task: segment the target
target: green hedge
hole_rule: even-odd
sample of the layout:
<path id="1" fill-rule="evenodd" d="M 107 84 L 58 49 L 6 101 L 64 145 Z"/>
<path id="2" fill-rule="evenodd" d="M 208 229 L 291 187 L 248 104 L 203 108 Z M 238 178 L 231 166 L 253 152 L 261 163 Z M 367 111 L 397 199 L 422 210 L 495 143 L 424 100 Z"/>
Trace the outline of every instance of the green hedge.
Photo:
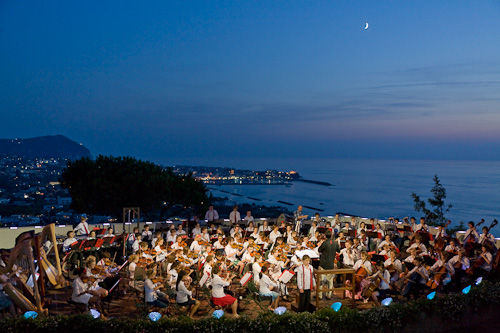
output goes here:
<path id="1" fill-rule="evenodd" d="M 186 317 L 175 319 L 162 318 L 157 322 L 152 322 L 146 319 L 142 320 L 123 320 L 113 319 L 106 321 L 96 320 L 87 315 L 41 317 L 34 319 L 17 318 L 13 319 L 4 319 L 0 321 L 2 332 L 58 332 L 89 333 L 104 332 L 112 333 L 133 332 L 212 332 L 216 333 L 233 332 L 256 332 L 359 332 L 382 331 L 397 331 L 418 329 L 423 330 L 422 323 L 434 321 L 438 318 L 440 323 L 466 322 L 470 315 L 489 307 L 493 308 L 500 306 L 500 282 L 493 283 L 485 281 L 479 286 L 474 286 L 468 295 L 454 294 L 437 297 L 433 300 L 422 299 L 412 302 L 401 304 L 394 303 L 387 307 L 379 307 L 364 311 L 360 311 L 343 306 L 339 313 L 327 308 L 318 310 L 314 314 L 306 313 L 287 313 L 281 316 L 269 313 L 259 315 L 255 320 L 242 317 L 235 319 L 225 316 L 219 320 L 212 318 L 193 320 Z"/>

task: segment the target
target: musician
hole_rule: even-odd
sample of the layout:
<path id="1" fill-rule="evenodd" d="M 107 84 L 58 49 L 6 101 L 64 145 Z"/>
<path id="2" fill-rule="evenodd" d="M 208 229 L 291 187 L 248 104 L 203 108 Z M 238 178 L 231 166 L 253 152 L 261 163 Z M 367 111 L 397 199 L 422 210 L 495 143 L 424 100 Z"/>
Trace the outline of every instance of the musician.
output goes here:
<path id="1" fill-rule="evenodd" d="M 485 227 L 482 228 L 483 233 L 480 235 L 479 239 L 479 243 L 483 245 L 486 244 L 490 245 L 494 245 L 496 244 L 496 240 L 494 236 L 490 233 L 489 232 L 489 228 L 485 226 Z"/>
<path id="2" fill-rule="evenodd" d="M 460 251 L 460 247 L 456 245 L 456 243 L 454 239 L 451 239 L 449 245 L 448 244 L 445 248 L 445 251 L 456 255 Z"/>
<path id="3" fill-rule="evenodd" d="M 308 217 L 308 215 L 304 215 L 302 211 L 302 207 L 303 206 L 299 205 L 297 211 L 294 212 L 295 231 L 298 233 L 300 233 L 301 226 L 302 220 Z"/>
<path id="4" fill-rule="evenodd" d="M 309 230 L 308 235 L 310 238 L 314 236 L 317 230 L 317 222 L 315 221 L 313 221 Z M 316 214 L 320 215 L 317 213 L 316 213 Z"/>
<path id="5" fill-rule="evenodd" d="M 88 240 L 92 240 L 96 239 L 96 233 L 93 229 L 88 235 L 86 239 Z"/>
<path id="6" fill-rule="evenodd" d="M 268 249 L 270 240 L 268 239 L 270 238 L 266 237 L 264 232 L 259 232 L 259 237 L 256 241 L 257 244 L 263 246 L 263 249 Z"/>
<path id="7" fill-rule="evenodd" d="M 73 291 L 71 299 L 77 303 L 81 303 L 90 305 L 94 305 L 99 312 L 103 313 L 103 308 L 100 294 L 95 290 L 90 290 L 89 285 L 90 281 L 86 283 L 82 282 L 87 279 L 86 272 L 86 268 L 78 268 L 73 272 L 78 276 L 73 281 Z"/>
<path id="8" fill-rule="evenodd" d="M 476 231 L 474 222 L 470 221 L 468 224 L 469 229 L 466 231 L 463 243 L 462 242 L 462 246 L 466 246 L 464 245 L 468 242 L 477 242 L 479 239 L 480 238 L 478 232 Z"/>
<path id="9" fill-rule="evenodd" d="M 259 280 L 261 269 L 264 264 L 264 260 L 262 256 L 258 253 L 255 255 L 254 262 L 252 265 L 252 272 L 254 280 L 254 282 L 257 286 L 259 284 Z"/>
<path id="10" fill-rule="evenodd" d="M 368 238 L 364 229 L 361 229 L 361 230 L 357 237 L 354 237 L 353 240 L 356 238 L 358 238 L 359 239 L 361 244 L 363 244 L 364 247 L 368 249 L 370 245 L 370 239 Z"/>
<path id="11" fill-rule="evenodd" d="M 223 249 L 225 248 L 224 239 L 223 235 L 218 234 L 218 239 L 213 245 L 213 249 L 218 250 Z"/>
<path id="12" fill-rule="evenodd" d="M 429 272 L 434 275 L 436 272 L 444 266 L 446 269 L 446 275 L 443 279 L 443 285 L 447 285 L 451 280 L 451 277 L 455 274 L 455 270 L 453 266 L 454 265 L 449 262 L 450 254 L 447 252 L 443 252 L 442 257 L 437 260 L 436 261 L 429 269 Z"/>
<path id="13" fill-rule="evenodd" d="M 254 227 L 254 222 L 252 221 L 251 220 L 248 224 L 247 229 L 246 227 L 245 232 L 250 233 L 250 234 L 254 232 L 254 230 L 257 230 L 258 233 L 258 229 Z"/>
<path id="14" fill-rule="evenodd" d="M 135 287 L 135 271 L 137 267 L 137 263 L 139 262 L 139 256 L 135 254 L 131 254 L 129 258 L 128 272 L 129 280 L 129 284 L 131 287 Z"/>
<path id="15" fill-rule="evenodd" d="M 207 211 L 205 215 L 205 220 L 208 220 L 208 222 L 212 222 L 219 219 L 219 215 L 217 211 L 216 211 L 212 205 L 211 205 Z"/>
<path id="16" fill-rule="evenodd" d="M 200 304 L 200 301 L 196 300 L 197 299 L 192 298 L 192 292 L 188 288 L 192 280 L 188 275 L 180 274 L 178 277 L 176 287 L 176 301 L 178 305 L 182 307 L 186 306 L 190 308 L 188 308 L 188 316 L 192 319 Z"/>
<path id="17" fill-rule="evenodd" d="M 219 275 L 220 271 L 220 265 L 215 265 L 212 270 L 213 277 L 212 282 L 212 293 L 211 300 L 214 305 L 222 307 L 231 306 L 233 316 L 238 317 L 237 310 L 238 303 L 237 299 L 232 296 L 224 293 L 224 287 L 231 286 L 229 281 L 232 277 L 231 276 L 226 279 L 222 279 Z"/>
<path id="18" fill-rule="evenodd" d="M 414 232 L 421 231 L 429 232 L 429 228 L 426 222 L 425 218 L 421 217 L 420 219 L 420 223 L 415 225 L 415 227 L 413 229 Z"/>
<path id="19" fill-rule="evenodd" d="M 152 239 L 152 232 L 148 229 L 150 229 L 149 225 L 145 225 L 143 231 L 141 235 L 142 235 L 142 240 L 146 242 L 150 242 Z"/>
<path id="20" fill-rule="evenodd" d="M 416 249 L 417 250 L 417 254 L 419 254 L 419 250 L 422 255 L 427 255 L 428 253 L 426 246 L 421 242 L 421 239 L 418 235 L 416 238 L 415 236 L 415 242 L 405 251 L 409 254 L 412 249 Z"/>
<path id="21" fill-rule="evenodd" d="M 269 232 L 271 231 L 271 227 L 268 225 L 268 221 L 266 220 L 265 219 L 263 223 L 261 226 L 260 225 L 258 230 L 260 235 L 260 232 Z"/>
<path id="22" fill-rule="evenodd" d="M 269 235 L 270 242 L 274 244 L 275 243 L 277 238 L 282 236 L 277 225 L 276 224 L 273 228 L 273 230 Z"/>
<path id="23" fill-rule="evenodd" d="M 356 272 L 356 275 L 358 275 L 358 270 L 363 267 L 365 271 L 366 270 L 367 275 L 371 275 L 373 270 L 372 264 L 368 258 L 368 255 L 366 251 L 362 251 L 361 254 L 361 259 L 360 259 L 354 264 L 353 268 Z M 364 288 L 366 286 L 370 283 L 369 282 L 366 278 L 363 278 L 360 284 L 356 286 L 356 290 L 360 293 Z M 358 297 L 362 295 L 360 294 L 359 293 Z"/>
<path id="24" fill-rule="evenodd" d="M 201 227 L 199 223 L 196 223 L 195 228 L 192 229 L 192 237 L 194 238 L 197 236 L 195 235 L 201 234 Z"/>
<path id="25" fill-rule="evenodd" d="M 274 311 L 274 309 L 278 307 L 279 299 L 279 294 L 271 289 L 276 288 L 278 285 L 266 274 L 268 270 L 268 266 L 264 265 L 261 270 L 259 274 L 259 295 L 266 297 L 271 297 L 272 301 L 268 307 L 269 310 Z"/>
<path id="26" fill-rule="evenodd" d="M 485 277 L 488 275 L 492 268 L 493 257 L 489 249 L 488 245 L 482 245 L 481 248 L 481 252 L 477 259 L 475 260 L 480 260 L 481 258 L 485 261 L 484 262 L 479 268 L 473 271 L 472 278 L 475 279 L 480 276 Z"/>
<path id="27" fill-rule="evenodd" d="M 205 262 L 203 266 L 203 276 L 207 276 L 207 278 L 206 282 L 202 285 L 201 284 L 203 280 L 204 279 L 200 278 L 200 286 L 202 287 L 204 286 L 208 287 L 211 285 L 212 275 L 212 268 L 215 262 L 215 259 L 213 255 L 208 255 Z"/>
<path id="28" fill-rule="evenodd" d="M 332 233 L 329 229 L 325 233 L 326 239 L 319 242 L 318 252 L 320 256 L 319 270 L 328 270 L 335 269 L 335 263 L 336 255 L 339 251 L 339 247 L 337 243 L 332 238 Z M 325 274 L 327 275 L 322 275 L 324 279 L 326 279 L 328 285 L 328 289 L 332 289 L 334 285 L 335 274 Z M 329 299 L 331 298 L 332 291 L 328 291 L 326 294 L 326 298 Z M 322 292 L 318 292 L 318 298 L 322 300 Z"/>
<path id="29" fill-rule="evenodd" d="M 235 225 L 236 224 L 241 220 L 241 216 L 239 212 L 238 211 L 238 207 L 239 206 L 235 205 L 229 215 L 229 219 L 231 223 L 231 224 Z"/>
<path id="30" fill-rule="evenodd" d="M 408 252 L 410 252 L 410 256 L 409 256 L 404 259 L 404 262 L 414 263 L 414 261 L 417 257 L 418 256 L 417 252 L 417 248 L 413 248 Z"/>
<path id="31" fill-rule="evenodd" d="M 402 278 L 407 279 L 408 281 L 404 289 L 403 288 L 402 296 L 409 298 L 412 294 L 416 299 L 419 295 L 420 291 L 424 290 L 428 288 L 426 284 L 429 278 L 428 270 L 422 265 L 423 261 L 421 257 L 416 257 L 414 260 L 415 267 L 410 271 L 406 274 L 403 274 Z"/>
<path id="32" fill-rule="evenodd" d="M 191 244 L 190 247 L 190 251 L 197 253 L 202 253 L 200 252 L 204 251 L 204 246 L 200 245 L 200 243 L 202 240 L 202 236 L 201 234 L 197 234 L 194 238 L 194 240 Z"/>
<path id="33" fill-rule="evenodd" d="M 235 225 L 231 228 L 230 232 L 230 236 L 234 238 L 236 234 L 241 233 L 241 227 L 240 229 L 239 225 Z"/>
<path id="34" fill-rule="evenodd" d="M 184 244 L 182 236 L 178 235 L 175 242 L 171 245 L 171 249 L 174 250 L 183 249 L 183 246 Z"/>
<path id="35" fill-rule="evenodd" d="M 138 233 L 136 233 L 135 236 L 135 240 L 133 244 L 132 245 L 132 249 L 134 254 L 140 251 L 140 244 L 142 241 L 142 234 Z"/>
<path id="36" fill-rule="evenodd" d="M 97 263 L 98 266 L 106 266 L 106 262 L 110 261 L 111 255 L 108 251 L 106 251 L 102 253 L 102 257 Z"/>
<path id="37" fill-rule="evenodd" d="M 254 238 L 256 242 L 260 240 L 260 238 L 259 231 L 257 227 L 254 227 L 254 228 L 251 234 L 249 234 L 251 235 L 249 236 Z"/>
<path id="38" fill-rule="evenodd" d="M 241 260 L 238 264 L 239 269 L 239 273 L 242 274 L 243 271 L 246 264 L 253 264 L 255 258 L 255 254 L 253 245 L 249 245 L 245 252 L 244 253 Z"/>
<path id="39" fill-rule="evenodd" d="M 297 240 L 298 238 L 297 233 L 296 231 L 292 231 L 290 235 L 287 238 L 286 243 L 291 246 L 296 246 L 297 244 L 296 238 Z M 287 226 L 290 227 L 291 229 L 291 226 Z"/>
<path id="40" fill-rule="evenodd" d="M 441 238 L 446 237 L 447 235 L 445 228 L 445 226 L 441 224 L 441 225 L 438 226 L 438 230 L 436 235 L 435 236 L 435 240 L 437 240 Z"/>
<path id="41" fill-rule="evenodd" d="M 99 286 L 98 282 L 102 282 L 104 280 L 105 276 L 98 274 L 100 273 L 95 273 L 91 272 L 96 268 L 96 258 L 93 256 L 89 256 L 86 261 L 85 266 L 86 267 L 85 272 L 86 276 L 89 278 L 95 279 L 95 282 L 88 288 L 91 290 L 95 290 L 99 295 L 102 299 L 108 295 L 108 290 Z"/>
<path id="42" fill-rule="evenodd" d="M 248 226 L 251 222 L 253 225 L 254 221 L 254 218 L 251 213 L 251 211 L 247 211 L 246 214 L 246 215 L 243 219 Z"/>
<path id="43" fill-rule="evenodd" d="M 80 219 L 80 222 L 73 231 L 76 233 L 77 232 L 81 235 L 88 235 L 90 232 L 91 231 L 89 227 L 87 215 L 82 215 Z"/>
<path id="44" fill-rule="evenodd" d="M 362 230 L 366 233 L 367 229 L 366 224 L 365 222 L 361 222 L 359 228 L 357 229 L 357 233 L 358 237 L 360 235 Z"/>
<path id="45" fill-rule="evenodd" d="M 134 226 L 133 232 L 129 234 L 127 238 L 127 242 L 128 246 L 132 247 L 132 246 L 136 240 L 136 234 L 140 233 L 139 232 L 139 228 L 135 227 Z"/>
<path id="46" fill-rule="evenodd" d="M 449 263 L 453 266 L 455 270 L 455 274 L 452 277 L 452 281 L 456 288 L 460 287 L 461 280 L 464 275 L 465 277 L 466 271 L 470 266 L 470 261 L 468 257 L 467 257 L 464 249 L 460 249 L 457 256 L 452 257 L 449 261 Z"/>
<path id="47" fill-rule="evenodd" d="M 331 224 L 331 228 L 335 230 L 336 233 L 340 228 L 340 219 L 339 214 L 335 214 L 334 219 L 333 219 Z"/>
<path id="48" fill-rule="evenodd" d="M 113 229 L 114 228 L 110 227 L 107 229 L 107 233 L 102 237 L 115 237 L 115 235 L 113 233 Z"/>
<path id="49" fill-rule="evenodd" d="M 352 245 L 353 244 L 352 240 L 347 240 L 345 244 L 346 247 L 340 251 L 340 255 L 344 256 L 343 257 L 343 264 L 344 268 L 351 268 L 354 266 L 354 262 L 356 258 L 355 255 Z"/>
<path id="50" fill-rule="evenodd" d="M 374 232 L 377 232 L 380 236 L 380 238 L 384 238 L 385 236 L 385 232 L 382 228 L 381 224 L 379 223 L 378 222 L 375 226 Z"/>
<path id="51" fill-rule="evenodd" d="M 167 243 L 171 242 L 172 243 L 176 242 L 177 234 L 176 235 L 177 232 L 175 228 L 174 229 L 170 229 L 168 233 L 167 234 Z"/>
<path id="52" fill-rule="evenodd" d="M 395 249 L 396 247 L 395 243 L 391 240 L 391 236 L 389 235 L 385 235 L 385 239 L 381 242 L 380 242 L 378 246 L 378 250 L 379 250 L 384 247 L 384 245 L 388 244 L 390 248 Z"/>
<path id="53" fill-rule="evenodd" d="M 379 256 L 380 255 L 388 257 L 391 250 L 390 251 L 390 247 L 389 244 L 385 244 L 383 247 L 383 250 L 379 252 Z"/>
<path id="54" fill-rule="evenodd" d="M 385 299 L 387 295 L 395 294 L 390 283 L 391 281 L 391 277 L 390 272 L 386 269 L 384 264 L 382 261 L 378 261 L 376 264 L 377 271 L 367 279 L 369 280 L 373 280 L 380 277 L 380 283 L 376 290 L 372 293 L 371 297 L 375 304 L 380 305 L 380 300 Z"/>
<path id="55" fill-rule="evenodd" d="M 148 269 L 146 273 L 146 279 L 144 283 L 145 295 L 145 300 L 148 305 L 157 307 L 162 308 L 168 308 L 169 304 L 168 296 L 164 293 L 159 290 L 162 288 L 162 284 L 155 284 L 151 281 L 156 277 L 156 270 L 152 269 Z"/>
<path id="56" fill-rule="evenodd" d="M 384 266 L 389 269 L 393 270 L 391 278 L 391 282 L 396 282 L 399 278 L 400 272 L 401 274 L 403 270 L 401 261 L 397 258 L 397 251 L 393 250 L 391 252 L 390 250 L 389 258 L 384 262 Z"/>
<path id="57" fill-rule="evenodd" d="M 353 246 L 351 247 L 355 250 L 356 254 L 356 257 L 359 257 L 360 253 L 364 250 L 367 251 L 368 249 L 364 243 L 362 242 L 360 238 L 355 238 L 351 241 L 353 241 Z"/>
<path id="58" fill-rule="evenodd" d="M 316 281 L 315 281 L 313 268 L 310 264 L 310 256 L 304 255 L 302 259 L 302 265 L 297 268 L 297 286 L 299 290 L 299 299 L 298 312 L 302 312 L 306 311 L 310 303 L 311 291 L 314 291 L 316 287 Z"/>
<path id="59" fill-rule="evenodd" d="M 183 230 L 183 225 L 181 224 L 179 224 L 177 228 L 176 234 L 179 235 L 188 235 L 185 233 L 187 232 Z"/>
<path id="60" fill-rule="evenodd" d="M 238 258 L 236 258 L 241 256 L 245 250 L 243 248 L 240 250 L 237 248 L 233 247 L 234 242 L 234 238 L 232 237 L 228 237 L 228 243 L 225 248 L 225 252 L 227 259 L 233 262 L 238 262 Z"/>
<path id="61" fill-rule="evenodd" d="M 345 222 L 344 226 L 341 230 L 342 233 L 348 237 L 349 233 L 350 230 L 354 230 L 354 227 L 350 225 L 350 222 Z"/>
<path id="62" fill-rule="evenodd" d="M 63 245 L 63 251 L 66 252 L 70 250 L 72 244 L 78 241 L 75 237 L 75 232 L 73 231 L 68 231 L 67 234 L 67 238 L 64 240 Z"/>

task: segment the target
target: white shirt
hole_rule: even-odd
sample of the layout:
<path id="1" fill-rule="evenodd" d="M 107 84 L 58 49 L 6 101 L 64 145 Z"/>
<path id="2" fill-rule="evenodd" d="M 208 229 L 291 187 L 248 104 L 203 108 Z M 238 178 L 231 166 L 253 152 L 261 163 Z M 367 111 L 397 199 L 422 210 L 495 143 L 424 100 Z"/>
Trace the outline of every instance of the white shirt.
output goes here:
<path id="1" fill-rule="evenodd" d="M 269 238 L 271 243 L 274 243 L 278 237 L 281 237 L 281 232 L 280 234 L 279 229 L 277 232 L 273 231 L 269 234 Z"/>
<path id="2" fill-rule="evenodd" d="M 489 232 L 486 236 L 484 233 L 482 233 L 479 239 L 479 243 L 484 244 L 485 240 L 492 242 L 494 245 L 496 242 L 496 241 L 495 237 L 491 234 Z"/>
<path id="3" fill-rule="evenodd" d="M 72 238 L 67 238 L 63 243 L 63 251 L 68 251 L 71 245 L 72 244 L 78 241 L 76 240 L 78 239 Z"/>
<path id="4" fill-rule="evenodd" d="M 80 278 L 81 277 L 77 277 L 73 282 L 73 287 L 72 300 L 75 302 L 81 303 L 88 304 L 88 302 L 92 296 L 91 294 L 86 293 L 82 295 L 80 295 L 81 293 L 86 292 L 89 288 L 88 284 L 84 283 L 83 282 Z"/>
<path id="5" fill-rule="evenodd" d="M 402 271 L 402 264 L 400 260 L 395 258 L 394 263 L 391 258 L 389 258 L 384 262 L 384 266 L 387 267 L 388 267 L 392 264 L 396 269 L 397 270 Z"/>
<path id="6" fill-rule="evenodd" d="M 219 216 L 218 212 L 214 209 L 212 210 L 208 210 L 205 215 L 205 220 L 211 221 L 219 219 Z"/>
<path id="7" fill-rule="evenodd" d="M 207 282 L 206 280 L 205 286 L 207 286 L 211 285 L 212 280 L 211 276 L 212 266 L 208 265 L 210 264 L 205 264 L 203 268 L 203 275 L 207 275 L 208 277 Z M 200 280 L 201 282 L 201 277 Z"/>
<path id="8" fill-rule="evenodd" d="M 129 244 L 133 244 L 135 242 L 136 238 L 134 233 L 133 233 L 129 234 L 129 235 L 127 239 L 127 241 Z"/>
<path id="9" fill-rule="evenodd" d="M 173 235 L 170 233 L 168 233 L 167 238 L 167 242 L 172 242 L 173 244 L 176 240 L 177 234 L 173 234 Z"/>
<path id="10" fill-rule="evenodd" d="M 468 229 L 465 235 L 463 244 L 464 244 L 469 240 L 467 239 L 473 236 L 474 236 L 475 240 L 478 241 L 480 237 L 479 236 L 478 232 L 474 229 Z"/>
<path id="11" fill-rule="evenodd" d="M 439 269 L 444 265 L 448 271 L 451 275 L 455 274 L 455 271 L 454 266 L 448 263 L 442 263 L 444 262 L 440 259 L 438 259 L 430 269 L 430 270 L 435 272 Z"/>
<path id="12" fill-rule="evenodd" d="M 303 265 L 302 265 L 298 267 L 297 272 L 297 285 L 299 290 L 303 289 L 304 290 L 309 290 L 316 285 L 316 281 L 315 281 L 313 272 L 313 268 L 310 264 L 307 268 Z"/>
<path id="13" fill-rule="evenodd" d="M 372 273 L 372 265 L 370 261 L 368 259 L 364 261 L 361 259 L 354 264 L 353 269 L 357 270 L 362 266 L 367 270 L 369 275 L 373 274 Z"/>
<path id="14" fill-rule="evenodd" d="M 491 253 L 490 252 L 486 252 L 484 255 L 490 262 L 491 263 L 487 263 L 486 260 L 480 268 L 485 270 L 489 272 L 492 268 L 492 263 L 493 257 Z"/>
<path id="15" fill-rule="evenodd" d="M 225 296 L 224 290 L 223 288 L 230 285 L 230 283 L 226 281 L 223 280 L 219 275 L 215 274 L 214 276 L 213 274 L 212 285 L 212 297 L 217 298 L 221 298 Z"/>
<path id="16" fill-rule="evenodd" d="M 240 213 L 238 211 L 234 211 L 233 209 L 229 215 L 229 219 L 231 223 L 236 223 L 240 221 L 241 219 Z"/>
<path id="17" fill-rule="evenodd" d="M 354 258 L 355 254 L 354 253 L 354 249 L 350 249 L 352 253 L 349 256 L 348 251 L 348 250 L 349 249 L 345 248 L 340 251 L 341 256 L 342 254 L 343 256 L 343 264 L 346 265 L 353 266 L 354 264 Z"/>
<path id="18" fill-rule="evenodd" d="M 192 292 L 187 289 L 183 281 L 180 281 L 177 287 L 176 298 L 176 302 L 179 303 L 184 303 L 188 301 L 190 296 L 191 298 L 192 296 Z"/>
<path id="19" fill-rule="evenodd" d="M 260 227 L 259 225 L 258 231 L 260 232 L 264 232 L 271 231 L 271 227 L 269 225 L 267 226 L 261 225 Z"/>
<path id="20" fill-rule="evenodd" d="M 261 272 L 261 268 L 262 268 L 259 263 L 255 262 L 254 264 L 253 262 L 252 269 L 253 273 L 254 281 L 256 284 L 259 283 L 260 278 L 259 277 L 259 273 Z"/>
<path id="21" fill-rule="evenodd" d="M 228 259 L 233 261 L 236 260 L 236 254 L 239 252 L 238 249 L 232 248 L 232 247 L 229 243 L 227 246 L 226 244 L 225 250 L 226 256 Z"/>
<path id="22" fill-rule="evenodd" d="M 378 248 L 379 249 L 383 248 L 384 245 L 389 244 L 387 245 L 391 246 L 395 248 L 396 247 L 394 242 L 390 241 L 388 242 L 385 240 L 383 240 L 383 241 L 379 243 Z"/>
<path id="23" fill-rule="evenodd" d="M 90 231 L 89 226 L 87 222 L 85 221 L 81 222 L 80 222 L 74 230 L 75 232 L 79 231 L 77 232 L 81 235 L 85 235 L 89 234 L 91 230 Z"/>
<path id="24" fill-rule="evenodd" d="M 386 290 L 390 288 L 390 285 L 382 279 L 381 280 L 380 284 L 378 288 L 381 290 Z M 389 272 L 388 270 L 384 270 L 383 274 L 382 274 L 385 280 L 390 282 L 391 277 Z"/>
<path id="25" fill-rule="evenodd" d="M 218 239 L 213 245 L 213 246 L 216 250 L 223 249 L 224 249 L 224 245 L 222 245 L 219 241 Z"/>
<path id="26" fill-rule="evenodd" d="M 139 241 L 136 239 L 132 245 L 133 253 L 137 253 L 135 252 L 139 251 L 140 248 Z"/>
<path id="27" fill-rule="evenodd" d="M 134 262 L 131 262 L 129 265 L 128 269 L 129 273 L 129 278 L 130 280 L 134 280 L 135 278 L 135 270 L 137 266 L 138 265 Z"/>
<path id="28" fill-rule="evenodd" d="M 247 225 L 249 222 L 254 222 L 254 217 L 252 216 L 245 216 L 243 220 L 246 222 Z"/>
<path id="29" fill-rule="evenodd" d="M 262 277 L 260 278 L 259 293 L 263 295 L 267 295 L 271 293 L 270 287 L 277 287 L 277 284 L 270 279 L 266 274 L 262 274 Z"/>
<path id="30" fill-rule="evenodd" d="M 247 251 L 246 250 L 242 258 L 242 261 L 247 261 L 245 262 L 253 263 L 255 259 L 255 257 L 250 255 L 251 254 Z"/>
<path id="31" fill-rule="evenodd" d="M 411 249 L 415 248 L 418 250 L 416 251 L 421 250 L 422 252 L 422 254 L 427 255 L 427 249 L 423 243 L 420 243 L 420 245 L 415 242 L 405 251 L 409 254 Z"/>
<path id="32" fill-rule="evenodd" d="M 145 301 L 148 302 L 154 302 L 156 299 L 157 301 L 157 294 L 155 290 L 155 287 L 150 278 L 146 279 L 144 284 L 145 292 Z"/>
<path id="33" fill-rule="evenodd" d="M 200 253 L 202 251 L 203 247 L 199 244 L 197 240 L 196 240 L 192 242 L 190 248 L 191 251 L 196 253 Z"/>
<path id="34" fill-rule="evenodd" d="M 465 256 L 463 256 L 460 260 L 459 255 L 457 255 L 455 256 L 449 260 L 449 263 L 454 266 L 456 263 L 460 261 L 462 265 L 461 269 L 465 270 L 470 267 L 470 259 Z"/>
<path id="35" fill-rule="evenodd" d="M 152 232 L 150 231 L 143 231 L 141 235 L 142 235 L 142 240 L 145 240 L 146 238 L 146 236 L 149 241 L 153 240 L 152 239 Z"/>
<path id="36" fill-rule="evenodd" d="M 201 228 L 195 228 L 197 227 L 193 228 L 192 233 L 192 234 L 193 239 L 196 235 L 201 234 Z"/>

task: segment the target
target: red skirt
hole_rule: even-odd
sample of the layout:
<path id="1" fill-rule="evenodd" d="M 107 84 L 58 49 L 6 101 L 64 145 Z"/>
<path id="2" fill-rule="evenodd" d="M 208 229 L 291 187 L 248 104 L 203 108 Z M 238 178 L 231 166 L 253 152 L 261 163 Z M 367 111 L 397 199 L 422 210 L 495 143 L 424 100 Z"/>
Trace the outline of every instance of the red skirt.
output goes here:
<path id="1" fill-rule="evenodd" d="M 213 304 L 223 307 L 233 304 L 236 300 L 237 299 L 229 295 L 225 295 L 224 297 L 218 298 L 211 297 L 211 300 Z"/>

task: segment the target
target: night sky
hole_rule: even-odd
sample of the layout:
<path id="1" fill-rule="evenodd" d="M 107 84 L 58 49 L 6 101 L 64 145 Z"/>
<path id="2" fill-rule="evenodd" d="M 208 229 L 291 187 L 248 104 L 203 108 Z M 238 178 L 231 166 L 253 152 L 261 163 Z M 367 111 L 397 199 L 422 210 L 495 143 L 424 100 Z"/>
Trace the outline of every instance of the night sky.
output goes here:
<path id="1" fill-rule="evenodd" d="M 88 147 L 93 154 L 128 155 L 156 161 L 177 160 L 193 157 L 321 157 L 451 159 L 500 159 L 500 1 L 409 1 L 233 1 L 24 1 L 2 0 L 0 8 L 0 138 L 23 138 L 46 135 L 62 134 Z"/>

